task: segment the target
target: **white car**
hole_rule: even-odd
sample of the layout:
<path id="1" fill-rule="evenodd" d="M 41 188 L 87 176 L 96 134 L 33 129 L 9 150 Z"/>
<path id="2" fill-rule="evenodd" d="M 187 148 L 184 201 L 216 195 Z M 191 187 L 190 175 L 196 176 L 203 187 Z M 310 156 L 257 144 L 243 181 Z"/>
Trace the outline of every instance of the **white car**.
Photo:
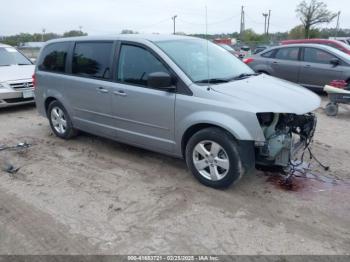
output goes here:
<path id="1" fill-rule="evenodd" d="M 31 61 L 16 49 L 8 45 L 0 44 L 0 108 L 5 107 L 23 104 L 34 103 L 33 81 L 32 77 L 34 72 L 35 66 Z"/>

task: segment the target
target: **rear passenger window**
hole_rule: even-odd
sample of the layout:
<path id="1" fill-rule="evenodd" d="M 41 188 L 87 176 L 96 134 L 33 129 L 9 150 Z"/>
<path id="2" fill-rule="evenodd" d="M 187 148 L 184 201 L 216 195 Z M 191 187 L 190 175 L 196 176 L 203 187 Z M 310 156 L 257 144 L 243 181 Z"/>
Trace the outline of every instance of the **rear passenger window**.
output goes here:
<path id="1" fill-rule="evenodd" d="M 57 43 L 51 44 L 45 47 L 42 53 L 41 57 L 41 61 L 38 61 L 38 69 L 44 71 L 54 72 L 58 72 L 62 73 L 65 72 L 67 55 L 69 49 L 70 43 L 68 42 L 64 42 L 60 43 Z"/>
<path id="2" fill-rule="evenodd" d="M 147 86 L 148 74 L 156 72 L 164 72 L 169 73 L 169 72 L 162 62 L 151 53 L 145 49 L 140 47 L 129 45 L 122 45 L 119 61 L 118 68 L 118 73 L 117 77 L 118 81 L 126 83 L 134 84 L 138 85 Z"/>
<path id="3" fill-rule="evenodd" d="M 294 60 L 294 61 L 298 60 L 299 52 L 299 48 L 297 47 L 292 47 L 288 48 L 281 48 L 277 50 L 275 57 L 276 59 L 287 60 Z"/>
<path id="4" fill-rule="evenodd" d="M 76 75 L 87 77 L 91 77 L 95 78 L 106 79 L 110 78 L 110 65 L 112 57 L 112 42 L 77 42 L 75 46 L 74 51 L 72 67 L 72 73 Z"/>

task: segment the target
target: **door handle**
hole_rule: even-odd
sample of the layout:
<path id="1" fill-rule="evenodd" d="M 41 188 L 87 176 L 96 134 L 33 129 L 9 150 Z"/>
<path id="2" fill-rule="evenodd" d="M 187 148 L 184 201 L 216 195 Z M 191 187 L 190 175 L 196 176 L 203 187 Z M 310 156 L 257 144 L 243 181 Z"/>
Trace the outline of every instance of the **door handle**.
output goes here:
<path id="1" fill-rule="evenodd" d="M 123 90 L 120 90 L 112 92 L 116 95 L 121 96 L 127 96 L 127 95 Z"/>
<path id="2" fill-rule="evenodd" d="M 305 65 L 305 67 L 311 67 L 311 65 Z"/>
<path id="3" fill-rule="evenodd" d="M 273 64 L 278 64 L 278 62 L 277 61 L 273 61 Z"/>
<path id="4" fill-rule="evenodd" d="M 110 92 L 106 89 L 102 87 L 97 87 L 99 88 L 96 88 L 98 92 L 102 93 L 106 93 Z"/>

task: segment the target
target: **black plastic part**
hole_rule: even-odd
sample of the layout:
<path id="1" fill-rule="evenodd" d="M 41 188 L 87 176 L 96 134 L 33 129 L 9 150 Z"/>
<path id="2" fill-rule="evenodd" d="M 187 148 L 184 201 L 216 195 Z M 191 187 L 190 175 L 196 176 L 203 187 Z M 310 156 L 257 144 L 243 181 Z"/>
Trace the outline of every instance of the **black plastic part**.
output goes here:
<path id="1" fill-rule="evenodd" d="M 167 89 L 167 90 L 171 89 L 175 89 L 175 86 L 173 85 L 173 81 L 171 76 L 167 73 L 163 72 L 153 72 L 155 73 L 151 73 L 148 75 L 147 84 L 150 87 L 160 89 Z"/>

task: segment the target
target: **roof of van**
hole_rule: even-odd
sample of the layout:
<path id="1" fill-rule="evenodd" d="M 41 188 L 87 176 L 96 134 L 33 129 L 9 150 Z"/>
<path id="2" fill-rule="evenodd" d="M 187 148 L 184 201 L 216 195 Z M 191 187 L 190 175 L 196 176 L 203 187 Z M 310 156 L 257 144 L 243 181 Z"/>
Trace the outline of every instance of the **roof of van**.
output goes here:
<path id="1" fill-rule="evenodd" d="M 195 37 L 186 36 L 182 35 L 176 35 L 156 34 L 116 34 L 118 35 L 102 36 L 87 36 L 75 37 L 61 38 L 48 41 L 49 43 L 53 42 L 76 41 L 82 41 L 111 40 L 147 40 L 152 42 L 163 41 L 171 40 L 188 39 L 195 39 Z"/>

